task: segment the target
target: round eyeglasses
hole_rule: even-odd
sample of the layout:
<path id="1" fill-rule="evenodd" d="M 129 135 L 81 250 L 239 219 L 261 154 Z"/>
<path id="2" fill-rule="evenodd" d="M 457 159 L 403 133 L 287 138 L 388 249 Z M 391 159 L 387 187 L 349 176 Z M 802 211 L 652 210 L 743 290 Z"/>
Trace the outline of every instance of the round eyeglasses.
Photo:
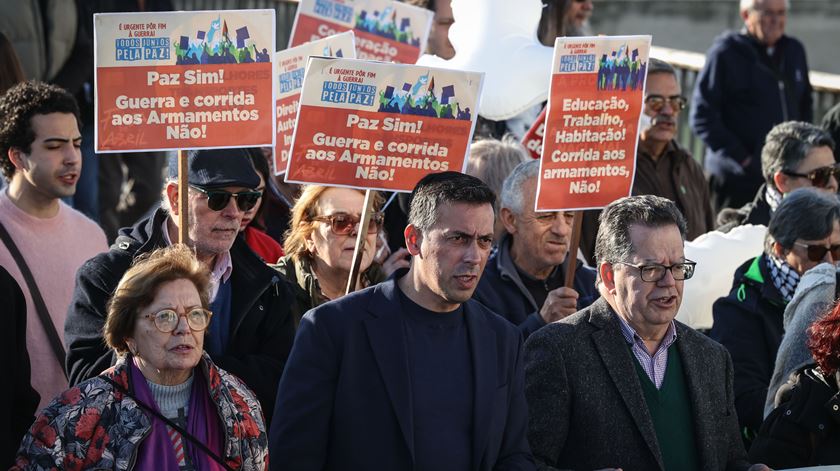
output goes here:
<path id="1" fill-rule="evenodd" d="M 175 330 L 179 322 L 180 317 L 185 317 L 189 326 L 192 331 L 199 332 L 205 330 L 208 326 L 212 315 L 211 311 L 201 308 L 195 308 L 181 315 L 172 309 L 165 309 L 158 312 L 144 315 L 141 317 L 152 319 L 155 326 L 158 330 L 164 333 L 169 333 Z"/>

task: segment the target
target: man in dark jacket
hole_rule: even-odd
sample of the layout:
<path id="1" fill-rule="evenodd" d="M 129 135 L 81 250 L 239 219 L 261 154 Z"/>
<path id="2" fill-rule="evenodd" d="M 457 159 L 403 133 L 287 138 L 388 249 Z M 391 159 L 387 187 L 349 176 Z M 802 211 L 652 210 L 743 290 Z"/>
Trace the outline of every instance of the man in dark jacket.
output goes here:
<path id="1" fill-rule="evenodd" d="M 492 247 L 495 195 L 481 180 L 452 171 L 428 175 L 419 181 L 412 195 L 405 241 L 412 258 L 410 269 L 397 272 L 392 279 L 311 309 L 302 319 L 288 363 L 279 386 L 276 410 L 270 433 L 271 464 L 273 470 L 425 470 L 452 469 L 478 471 L 535 469 L 526 438 L 527 412 L 523 388 L 522 339 L 516 328 L 471 298 Z"/>
<path id="2" fill-rule="evenodd" d="M 693 275 L 695 263 L 684 258 L 685 221 L 672 201 L 657 196 L 647 195 L 621 198 L 604 208 L 597 244 L 599 298 L 592 305 L 567 318 L 547 326 L 531 335 L 525 345 L 526 398 L 529 406 L 529 443 L 540 470 L 578 469 L 671 470 L 769 470 L 763 465 L 749 466 L 743 444 L 739 443 L 737 422 L 732 401 L 732 365 L 725 349 L 705 336 L 674 320 L 682 299 L 684 281 Z"/>
<path id="3" fill-rule="evenodd" d="M 599 296 L 594 286 L 595 271 L 568 254 L 572 229 L 570 212 L 534 212 L 539 161 L 531 160 L 518 164 L 504 182 L 501 195 L 500 218 L 507 232 L 491 255 L 473 298 L 519 327 L 525 337 L 548 323 L 561 319 L 591 304 Z M 564 286 L 568 262 L 576 264 L 574 288 Z"/>
<path id="4" fill-rule="evenodd" d="M 4 320 L 3 337 L 0 343 L 0 353 L 4 359 L 3 378 L 4 387 L 0 389 L 0 466 L 6 468 L 14 463 L 15 454 L 26 431 L 33 421 L 39 400 L 39 396 L 30 383 L 30 363 L 25 338 L 27 311 L 24 295 L 16 280 L 0 265 L 0 297 L 3 301 Z"/>
<path id="5" fill-rule="evenodd" d="M 812 121 L 813 108 L 806 56 L 802 45 L 798 40 L 784 35 L 785 21 L 789 5 L 787 0 L 741 0 L 740 15 L 745 25 L 741 33 L 728 32 L 717 38 L 708 53 L 705 65 L 698 77 L 692 100 L 690 116 L 691 127 L 707 146 L 705 162 L 717 211 L 727 207 L 736 208 L 748 202 L 761 184 L 760 151 L 766 135 L 774 125 L 788 120 Z"/>
<path id="6" fill-rule="evenodd" d="M 635 174 L 632 190 L 633 195 L 650 194 L 667 198 L 675 202 L 687 221 L 687 241 L 714 229 L 714 215 L 711 205 L 708 187 L 701 165 L 694 160 L 690 153 L 675 141 L 679 115 L 686 105 L 675 70 L 669 63 L 650 57 L 647 74 L 646 91 L 639 135 Z M 584 211 L 581 236 L 581 249 L 589 264 L 594 264 L 594 245 L 598 227 L 599 210 Z"/>
<path id="7" fill-rule="evenodd" d="M 260 182 L 245 149 L 192 151 L 189 156 L 188 235 L 187 244 L 195 249 L 198 259 L 206 264 L 211 273 L 211 310 L 214 314 L 205 341 L 205 349 L 218 366 L 238 376 L 258 395 L 266 417 L 271 417 L 278 382 L 294 337 L 294 324 L 289 309 L 292 297 L 286 284 L 252 252 L 237 234 L 243 214 L 256 203 L 260 193 L 253 190 Z M 164 205 L 149 218 L 140 221 L 133 227 L 123 229 L 110 250 L 87 261 L 78 271 L 75 291 L 65 325 L 65 341 L 68 346 L 67 369 L 71 385 L 93 377 L 112 365 L 114 357 L 102 340 L 102 330 L 107 314 L 107 301 L 123 274 L 137 256 L 177 241 L 179 213 L 177 180 L 167 183 Z M 170 162 L 170 178 L 177 167 Z"/>
<path id="8" fill-rule="evenodd" d="M 836 197 L 825 195 L 812 189 L 800 189 L 791 193 L 782 201 L 769 223 L 765 253 L 747 261 L 736 271 L 729 296 L 718 299 L 713 306 L 714 321 L 710 336 L 727 348 L 732 358 L 734 367 L 734 398 L 743 437 L 748 444 L 762 424 L 764 407 L 778 351 L 784 332 L 783 317 L 786 306 L 792 298 L 801 277 L 806 271 L 825 261 L 837 264 L 840 250 L 826 250 L 840 245 L 840 204 Z"/>
<path id="9" fill-rule="evenodd" d="M 790 121 L 775 126 L 767 135 L 761 151 L 761 166 L 765 181 L 756 194 L 753 201 L 738 209 L 728 208 L 722 210 L 717 217 L 718 231 L 727 232 L 740 225 L 768 225 L 772 214 L 784 196 L 795 189 L 803 187 L 814 187 L 831 194 L 836 194 L 838 190 L 838 171 L 834 155 L 835 143 L 826 131 L 810 123 Z"/>

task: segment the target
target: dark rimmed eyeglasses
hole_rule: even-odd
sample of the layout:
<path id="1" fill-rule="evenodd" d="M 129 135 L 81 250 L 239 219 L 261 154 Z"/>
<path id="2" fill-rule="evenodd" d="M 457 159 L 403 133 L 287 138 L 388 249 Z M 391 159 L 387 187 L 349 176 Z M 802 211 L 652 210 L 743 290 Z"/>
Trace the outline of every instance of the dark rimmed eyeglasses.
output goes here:
<path id="1" fill-rule="evenodd" d="M 632 267 L 639 270 L 642 281 L 649 282 L 658 282 L 664 278 L 666 273 L 670 271 L 675 280 L 680 281 L 689 279 L 693 276 L 696 266 L 696 262 L 690 260 L 686 260 L 668 266 L 656 263 L 640 264 L 636 265 L 626 262 L 613 262 Z"/>
<path id="2" fill-rule="evenodd" d="M 660 112 L 664 107 L 667 101 L 675 111 L 683 110 L 687 105 L 687 99 L 680 95 L 674 95 L 666 97 L 661 95 L 651 94 L 646 97 L 644 101 L 654 112 Z"/>
<path id="3" fill-rule="evenodd" d="M 794 245 L 805 248 L 807 252 L 808 259 L 813 262 L 819 262 L 825 259 L 826 254 L 830 252 L 833 261 L 840 261 L 840 244 L 827 246 L 815 244 L 807 244 L 798 242 L 794 242 Z"/>
<path id="4" fill-rule="evenodd" d="M 312 216 L 312 220 L 329 224 L 332 232 L 336 235 L 347 235 L 351 233 L 356 226 L 361 221 L 361 217 L 342 212 L 338 212 L 330 215 L 318 216 Z M 368 225 L 368 234 L 373 234 L 378 232 L 384 221 L 384 213 L 378 212 L 373 214 Z"/>
<path id="5" fill-rule="evenodd" d="M 840 181 L 840 164 L 832 165 L 818 168 L 806 173 L 798 173 L 791 171 L 783 170 L 782 173 L 789 176 L 810 179 L 812 186 L 819 188 L 826 188 L 830 182 L 831 177 L 834 176 L 836 180 Z"/>
<path id="6" fill-rule="evenodd" d="M 228 205 L 232 197 L 236 199 L 236 204 L 240 211 L 244 212 L 253 208 L 262 196 L 262 192 L 258 191 L 247 191 L 234 193 L 223 190 L 216 190 L 206 189 L 196 186 L 190 187 L 206 195 L 208 199 L 208 207 L 214 211 L 220 211 Z"/>
<path id="7" fill-rule="evenodd" d="M 175 330 L 179 322 L 180 317 L 185 317 L 189 326 L 192 331 L 197 332 L 204 331 L 209 324 L 212 315 L 211 311 L 201 308 L 195 308 L 181 315 L 172 309 L 165 309 L 153 314 L 146 314 L 141 317 L 152 319 L 155 326 L 158 330 L 164 333 L 169 333 Z"/>

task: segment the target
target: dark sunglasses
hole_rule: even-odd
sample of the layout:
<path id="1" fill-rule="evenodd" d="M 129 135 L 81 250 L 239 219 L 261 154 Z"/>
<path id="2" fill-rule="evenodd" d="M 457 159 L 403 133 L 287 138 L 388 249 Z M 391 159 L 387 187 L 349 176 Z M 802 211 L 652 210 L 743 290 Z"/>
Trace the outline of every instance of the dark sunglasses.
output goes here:
<path id="1" fill-rule="evenodd" d="M 833 174 L 836 180 L 840 181 L 840 168 L 836 163 L 835 165 L 818 168 L 806 174 L 783 170 L 782 173 L 789 176 L 804 178 L 809 179 L 814 187 L 825 188 L 830 183 L 830 179 Z"/>
<path id="2" fill-rule="evenodd" d="M 671 107 L 677 111 L 685 109 L 687 105 L 687 99 L 680 95 L 675 95 L 667 97 L 653 94 L 647 96 L 644 101 L 654 112 L 658 112 L 664 108 L 666 102 L 670 103 Z"/>
<path id="3" fill-rule="evenodd" d="M 321 216 L 313 216 L 312 220 L 330 224 L 331 231 L 336 235 L 346 235 L 350 234 L 361 220 L 361 218 L 347 213 L 339 212 L 331 215 Z M 368 225 L 368 234 L 372 234 L 377 233 L 382 226 L 384 219 L 383 213 L 379 212 L 373 214 Z"/>
<path id="4" fill-rule="evenodd" d="M 819 262 L 824 260 L 826 254 L 830 252 L 833 261 L 840 261 L 840 244 L 827 246 L 821 245 L 814 245 L 794 242 L 794 245 L 808 249 L 807 250 L 807 255 L 809 260 L 813 262 Z"/>
<path id="5" fill-rule="evenodd" d="M 193 185 L 192 188 L 206 195 L 208 199 L 208 207 L 214 211 L 220 211 L 225 208 L 229 204 L 231 197 L 235 198 L 238 209 L 244 212 L 253 208 L 262 196 L 262 192 L 258 191 L 247 191 L 235 193 L 222 190 L 210 190 L 201 188 Z"/>

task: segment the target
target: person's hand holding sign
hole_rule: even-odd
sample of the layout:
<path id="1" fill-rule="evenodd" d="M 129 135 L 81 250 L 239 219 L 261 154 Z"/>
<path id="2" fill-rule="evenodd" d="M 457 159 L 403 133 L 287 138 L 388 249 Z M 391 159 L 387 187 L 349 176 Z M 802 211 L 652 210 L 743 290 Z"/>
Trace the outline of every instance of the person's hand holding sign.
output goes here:
<path id="1" fill-rule="evenodd" d="M 559 287 L 549 292 L 543 305 L 540 311 L 540 315 L 547 324 L 557 321 L 569 316 L 577 311 L 577 307 L 578 293 L 574 289 L 566 287 Z"/>

